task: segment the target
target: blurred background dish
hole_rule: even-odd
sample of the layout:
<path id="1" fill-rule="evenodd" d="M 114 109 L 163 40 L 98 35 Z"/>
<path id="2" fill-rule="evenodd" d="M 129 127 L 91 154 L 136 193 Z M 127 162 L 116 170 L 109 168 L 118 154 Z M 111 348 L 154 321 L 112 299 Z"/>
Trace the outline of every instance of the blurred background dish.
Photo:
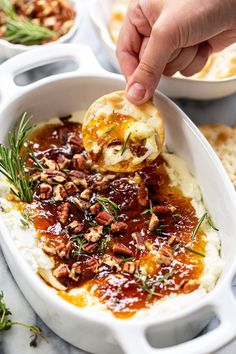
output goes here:
<path id="1" fill-rule="evenodd" d="M 219 53 L 213 54 L 209 59 L 206 65 L 200 73 L 188 78 L 183 76 L 178 73 L 173 77 L 162 77 L 158 89 L 170 97 L 200 99 L 204 100 L 224 97 L 236 92 L 236 43 Z M 128 5 L 129 0 L 92 0 L 90 4 L 90 16 L 97 32 L 101 39 L 109 56 L 111 63 L 116 70 L 120 72 L 119 64 L 116 55 L 116 44 L 121 26 L 124 20 Z"/>
<path id="2" fill-rule="evenodd" d="M 47 0 L 43 3 L 39 0 L 32 1 L 20 0 L 0 0 L 0 54 L 1 58 L 7 59 L 15 55 L 33 48 L 50 43 L 63 43 L 70 42 L 76 33 L 79 27 L 80 11 L 78 1 L 74 0 L 61 0 L 51 1 Z"/>

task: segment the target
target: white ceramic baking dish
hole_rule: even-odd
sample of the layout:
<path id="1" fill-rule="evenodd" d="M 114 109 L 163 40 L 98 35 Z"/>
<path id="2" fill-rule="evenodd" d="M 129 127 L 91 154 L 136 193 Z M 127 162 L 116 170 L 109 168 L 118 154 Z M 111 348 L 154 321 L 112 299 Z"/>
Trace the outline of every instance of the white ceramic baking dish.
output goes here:
<path id="1" fill-rule="evenodd" d="M 0 39 L 0 58 L 8 59 L 16 55 L 36 48 L 41 47 L 41 45 L 37 45 L 29 46 L 18 44 L 14 44 L 3 39 Z M 70 3 L 74 6 L 76 13 L 73 26 L 71 28 L 66 34 L 62 36 L 57 40 L 51 43 L 45 45 L 52 45 L 60 43 L 66 43 L 70 42 L 75 35 L 79 29 L 81 25 L 81 7 L 78 0 L 69 0 Z"/>
<path id="2" fill-rule="evenodd" d="M 205 204 L 220 232 L 222 244 L 222 253 L 225 263 L 224 270 L 215 288 L 201 301 L 192 304 L 187 309 L 162 319 L 140 320 L 123 320 L 109 317 L 73 306 L 57 296 L 56 291 L 48 286 L 30 268 L 17 249 L 7 230 L 2 218 L 0 218 L 0 243 L 9 266 L 14 277 L 23 293 L 36 312 L 51 329 L 65 340 L 89 352 L 100 354 L 197 354 L 210 353 L 232 340 L 236 334 L 236 302 L 231 291 L 231 283 L 236 270 L 236 203 L 235 192 L 219 160 L 207 142 L 196 127 L 178 107 L 162 94 L 156 93 L 154 99 L 164 118 L 166 129 L 166 141 L 169 148 L 187 161 L 190 169 L 197 179 L 203 193 Z M 46 47 L 22 54 L 4 63 L 0 69 L 0 142 L 6 142 L 6 136 L 11 126 L 24 110 L 33 113 L 35 123 L 46 120 L 52 116 L 58 115 L 62 116 L 74 111 L 87 108 L 95 99 L 111 91 L 123 89 L 125 83 L 122 76 L 107 72 L 99 66 L 91 51 L 87 47 L 68 44 Z M 72 59 L 78 63 L 78 68 L 75 72 L 61 74 L 49 77 L 23 87 L 16 86 L 14 78 L 17 74 L 41 65 L 51 63 L 59 59 Z M 199 333 L 207 323 L 212 314 L 216 314 L 220 321 L 219 326 L 210 332 L 195 339 L 191 339 Z"/>
<path id="3" fill-rule="evenodd" d="M 214 99 L 230 95 L 236 92 L 236 76 L 220 80 L 204 80 L 180 77 L 165 77 L 163 76 L 159 84 L 158 89 L 165 94 L 174 98 L 188 98 L 205 100 L 208 99 Z M 116 70 L 120 72 L 119 64 L 116 55 L 116 47 L 110 36 L 108 29 L 108 25 L 114 0 L 90 0 L 89 13 L 95 28 L 105 48 L 111 63 Z"/>

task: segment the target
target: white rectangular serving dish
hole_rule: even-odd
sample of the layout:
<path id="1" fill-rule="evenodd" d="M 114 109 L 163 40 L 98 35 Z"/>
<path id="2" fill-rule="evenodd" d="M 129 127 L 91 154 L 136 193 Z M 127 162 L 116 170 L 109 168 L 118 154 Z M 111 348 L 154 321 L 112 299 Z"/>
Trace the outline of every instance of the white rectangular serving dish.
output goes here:
<path id="1" fill-rule="evenodd" d="M 215 288 L 201 301 L 190 306 L 186 309 L 163 319 L 137 320 L 132 321 L 106 317 L 88 310 L 78 308 L 62 299 L 36 274 L 32 271 L 17 249 L 1 217 L 0 218 L 0 243 L 11 271 L 20 288 L 31 305 L 44 322 L 57 334 L 68 342 L 89 352 L 99 354 L 166 354 L 207 354 L 223 346 L 236 336 L 236 303 L 231 288 L 231 283 L 236 270 L 236 201 L 234 189 L 222 165 L 212 149 L 196 127 L 178 107 L 162 94 L 156 92 L 154 100 L 164 118 L 166 129 L 166 141 L 169 148 L 187 161 L 189 167 L 201 188 L 206 207 L 220 231 L 222 246 L 222 253 L 225 264 L 224 270 Z M 123 76 L 107 72 L 99 66 L 91 51 L 87 47 L 68 44 L 46 47 L 20 55 L 3 64 L 0 69 L 0 142 L 5 142 L 9 129 L 24 110 L 33 113 L 35 123 L 46 120 L 55 115 L 64 116 L 74 111 L 86 109 L 97 98 L 111 91 L 123 89 L 125 84 Z M 16 86 L 14 79 L 18 74 L 41 65 L 64 59 L 75 60 L 78 64 L 78 69 L 74 72 L 55 75 L 25 86 Z M 220 321 L 219 326 L 210 332 L 192 340 L 204 327 L 212 314 L 216 314 Z"/>
<path id="2" fill-rule="evenodd" d="M 206 100 L 210 99 L 214 99 L 230 95 L 236 92 L 236 76 L 220 80 L 205 80 L 183 77 L 167 77 L 163 76 L 158 86 L 158 90 L 159 90 L 168 96 L 175 98 L 186 98 Z M 89 11 L 90 17 L 107 53 L 111 63 L 116 70 L 120 73 L 120 67 L 116 55 L 116 47 L 114 42 L 113 42 L 109 33 L 108 26 L 109 20 L 111 16 L 112 6 L 115 0 L 90 0 Z"/>

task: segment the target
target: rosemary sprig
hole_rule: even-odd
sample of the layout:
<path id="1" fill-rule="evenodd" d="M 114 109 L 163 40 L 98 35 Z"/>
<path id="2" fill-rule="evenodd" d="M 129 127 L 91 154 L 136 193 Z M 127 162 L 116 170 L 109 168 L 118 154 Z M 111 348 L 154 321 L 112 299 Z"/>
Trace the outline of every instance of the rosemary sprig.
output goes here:
<path id="1" fill-rule="evenodd" d="M 117 124 L 114 125 L 108 129 L 105 133 L 106 134 L 107 134 L 113 131 L 117 126 Z"/>
<path id="2" fill-rule="evenodd" d="M 22 21 L 8 17 L 6 20 L 7 29 L 6 34 L 6 40 L 14 44 L 33 45 L 41 44 L 43 40 L 50 39 L 57 35 L 56 33 L 44 27 L 36 25 L 29 20 L 24 20 Z"/>
<path id="3" fill-rule="evenodd" d="M 191 239 L 194 240 L 195 237 L 205 218 L 207 216 L 207 212 L 206 214 L 205 212 L 199 220 L 197 224 L 192 233 Z"/>
<path id="4" fill-rule="evenodd" d="M 106 235 L 102 240 L 97 251 L 97 253 L 101 254 L 105 253 L 106 248 L 108 243 L 109 243 L 111 239 L 110 235 Z"/>
<path id="5" fill-rule="evenodd" d="M 27 156 L 27 147 L 25 144 L 26 138 L 32 127 L 30 123 L 31 116 L 25 112 L 22 116 L 20 120 L 16 124 L 13 129 L 8 135 L 8 146 L 0 145 L 0 172 L 11 182 L 15 189 L 11 188 L 11 192 L 15 195 L 21 200 L 29 203 L 32 201 L 34 192 L 33 187 L 33 182 L 31 181 L 29 172 L 25 168 L 24 164 Z M 24 145 L 25 151 L 21 154 L 21 150 Z"/>
<path id="6" fill-rule="evenodd" d="M 219 231 L 219 229 L 215 227 L 215 226 L 210 216 L 211 215 L 207 215 L 207 221 L 209 225 L 210 225 L 213 230 L 218 231 Z"/>
<path id="7" fill-rule="evenodd" d="M 81 254 L 83 254 L 83 248 L 82 250 L 83 245 L 87 242 L 85 239 L 81 239 L 82 236 L 83 238 L 83 234 L 75 234 L 70 237 L 70 240 L 74 241 L 76 245 L 76 250 L 75 248 L 72 252 L 72 255 L 75 256 L 80 257 Z"/>
<path id="8" fill-rule="evenodd" d="M 131 135 L 131 132 L 130 132 L 127 137 L 125 141 L 121 152 L 121 157 L 123 155 L 127 147 L 127 145 Z"/>
<path id="9" fill-rule="evenodd" d="M 29 156 L 35 164 L 37 166 L 33 169 L 39 170 L 37 171 L 42 172 L 44 171 L 44 168 L 40 161 L 39 161 L 37 157 L 36 157 L 34 152 L 30 152 L 32 153 L 29 153 Z"/>
<path id="10" fill-rule="evenodd" d="M 13 19 L 17 18 L 16 17 L 16 13 L 14 8 L 10 0 L 0 0 L 0 10 L 1 10 L 9 17 Z"/>
<path id="11" fill-rule="evenodd" d="M 190 252 L 194 253 L 194 254 L 204 257 L 206 256 L 204 254 L 189 247 L 185 246 L 184 248 Z"/>
<path id="12" fill-rule="evenodd" d="M 119 206 L 113 201 L 109 198 L 98 196 L 97 195 L 96 199 L 99 203 L 102 206 L 103 210 L 108 211 L 106 212 L 110 213 L 109 206 L 112 207 L 112 208 L 114 212 L 116 217 L 117 217 L 117 210 L 119 210 Z"/>
<path id="13" fill-rule="evenodd" d="M 45 340 L 47 341 L 47 338 L 43 335 L 42 331 L 39 327 L 35 326 L 31 326 L 17 321 L 16 322 L 12 322 L 9 318 L 12 314 L 10 310 L 7 307 L 4 300 L 4 296 L 2 290 L 0 293 L 0 332 L 6 331 L 10 329 L 11 329 L 12 326 L 17 325 L 28 328 L 32 333 L 33 337 L 31 341 L 30 342 L 30 346 L 32 346 L 36 347 L 37 345 L 37 341 L 39 336 Z"/>

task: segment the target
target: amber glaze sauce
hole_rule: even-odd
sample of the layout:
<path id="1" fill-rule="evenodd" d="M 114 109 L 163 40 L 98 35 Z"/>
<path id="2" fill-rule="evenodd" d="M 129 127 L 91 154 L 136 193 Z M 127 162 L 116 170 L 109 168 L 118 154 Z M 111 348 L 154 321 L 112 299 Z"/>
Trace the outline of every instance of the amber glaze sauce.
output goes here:
<path id="1" fill-rule="evenodd" d="M 86 285 L 88 289 L 95 288 L 94 294 L 116 317 L 127 318 L 133 315 L 140 309 L 149 307 L 152 303 L 171 293 L 179 293 L 183 291 L 179 284 L 184 280 L 198 279 L 202 272 L 204 264 L 204 258 L 185 249 L 185 245 L 204 254 L 205 248 L 204 235 L 202 231 L 198 231 L 193 241 L 191 237 L 192 233 L 198 222 L 190 199 L 183 196 L 180 190 L 170 186 L 170 182 L 164 167 L 165 162 L 161 156 L 151 166 L 133 174 L 117 174 L 116 178 L 112 181 L 107 189 L 99 192 L 94 191 L 90 201 L 93 205 L 97 194 L 109 198 L 119 206 L 117 213 L 117 220 L 128 224 L 128 228 L 120 235 L 110 235 L 105 247 L 104 253 L 95 252 L 91 254 L 84 253 L 79 256 L 72 256 L 68 259 L 54 256 L 55 268 L 62 263 L 70 265 L 77 261 L 81 262 L 83 274 L 78 283 L 67 277 L 58 279 L 69 289 Z M 75 219 L 85 224 L 83 233 L 92 225 L 88 224 L 95 221 L 95 217 L 89 211 L 81 212 L 73 203 L 70 196 L 67 200 L 71 206 L 69 221 L 64 226 L 59 222 L 57 213 L 58 207 L 64 202 L 56 202 L 52 199 L 41 201 L 36 190 L 33 202 L 28 209 L 38 233 L 39 245 L 50 244 L 57 246 L 62 242 L 67 242 L 72 235 L 67 225 Z M 72 133 L 81 134 L 81 124 L 66 122 L 62 125 L 46 125 L 35 132 L 29 139 L 29 148 L 40 159 L 45 156 L 49 159 L 56 159 L 57 155 L 63 153 L 67 158 L 71 158 L 77 152 L 76 148 L 67 143 L 68 136 Z M 95 274 L 86 271 L 86 261 L 92 257 L 97 260 L 106 255 L 113 255 L 112 247 L 115 242 L 121 242 L 132 250 L 134 255 L 134 260 L 139 260 L 140 266 L 145 267 L 151 280 L 155 281 L 154 294 L 150 294 L 150 285 L 147 289 L 136 276 L 120 271 L 111 270 L 108 266 L 102 265 L 99 272 Z M 176 207 L 176 213 L 158 215 L 160 220 L 158 232 L 148 232 L 148 225 L 151 215 L 150 213 L 142 213 L 148 208 L 140 205 L 137 198 L 138 184 L 134 182 L 130 183 L 129 178 L 135 177 L 142 180 L 149 189 L 149 196 L 153 206 L 157 205 L 170 204 Z M 169 238 L 174 235 L 178 241 L 174 246 L 174 259 L 169 266 L 161 265 L 156 262 L 154 254 L 149 249 L 159 250 L 162 245 L 166 245 Z M 134 231 L 141 232 L 146 248 L 144 252 L 139 251 L 135 242 L 131 235 Z M 98 178 L 99 174 L 88 168 L 84 171 L 90 186 Z M 79 306 L 85 306 L 86 302 L 77 300 L 66 292 L 60 292 L 60 296 Z M 157 281 L 168 273 L 172 274 L 167 280 Z M 27 163 L 32 166 L 32 160 Z M 81 151 L 86 156 L 85 150 Z M 77 193 L 78 197 L 82 189 Z M 69 170 L 74 168 L 68 166 Z"/>

